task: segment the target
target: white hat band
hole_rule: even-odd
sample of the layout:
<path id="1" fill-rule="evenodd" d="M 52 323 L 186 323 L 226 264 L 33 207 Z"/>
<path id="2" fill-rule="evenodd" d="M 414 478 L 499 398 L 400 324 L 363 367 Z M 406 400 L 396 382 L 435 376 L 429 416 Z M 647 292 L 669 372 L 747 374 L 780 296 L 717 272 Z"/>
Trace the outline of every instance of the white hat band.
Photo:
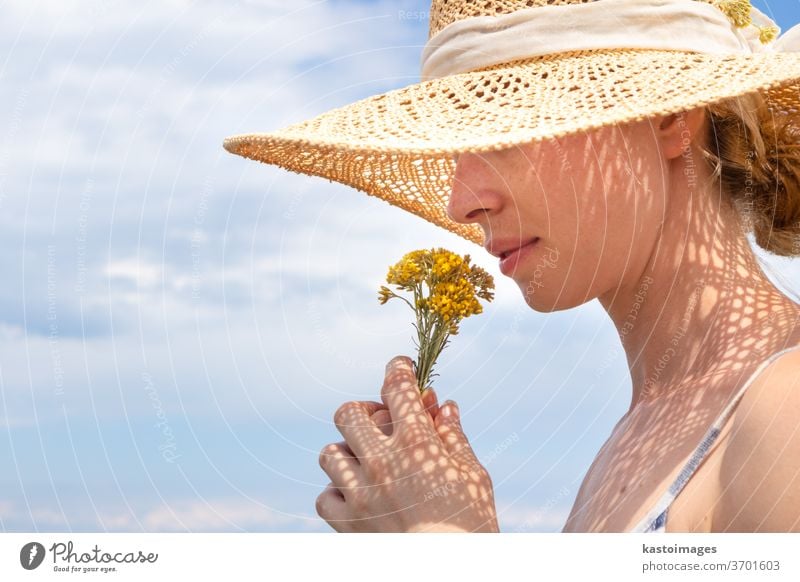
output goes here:
<path id="1" fill-rule="evenodd" d="M 555 5 L 527 8 L 497 16 L 479 16 L 456 21 L 447 26 L 429 40 L 422 53 L 422 81 L 531 57 L 578 50 L 621 48 L 675 50 L 717 54 L 743 54 L 766 51 L 800 51 L 800 24 L 769 45 L 761 44 L 757 26 L 737 28 L 721 10 L 710 4 L 693 0 L 598 0 L 584 4 Z M 750 13 L 755 25 L 778 27 L 771 19 L 753 7 Z"/>

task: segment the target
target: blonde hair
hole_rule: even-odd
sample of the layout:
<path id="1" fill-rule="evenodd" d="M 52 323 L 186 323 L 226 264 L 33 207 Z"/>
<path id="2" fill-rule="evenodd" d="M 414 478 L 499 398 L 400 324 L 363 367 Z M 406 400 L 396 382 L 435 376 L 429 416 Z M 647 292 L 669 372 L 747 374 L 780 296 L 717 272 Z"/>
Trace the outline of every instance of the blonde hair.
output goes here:
<path id="1" fill-rule="evenodd" d="M 706 106 L 709 119 L 707 141 L 699 147 L 711 170 L 715 185 L 720 186 L 740 212 L 745 230 L 754 234 L 756 244 L 771 253 L 782 256 L 800 256 L 800 111 L 777 113 L 760 93 L 751 93 Z"/>

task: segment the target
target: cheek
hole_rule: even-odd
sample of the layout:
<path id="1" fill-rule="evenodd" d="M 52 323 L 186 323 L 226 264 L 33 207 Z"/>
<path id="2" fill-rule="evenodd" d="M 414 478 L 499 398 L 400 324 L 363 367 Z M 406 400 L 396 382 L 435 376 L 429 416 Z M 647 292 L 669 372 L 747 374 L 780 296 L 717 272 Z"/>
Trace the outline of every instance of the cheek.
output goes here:
<path id="1" fill-rule="evenodd" d="M 530 232 L 541 236 L 547 247 L 540 249 L 535 259 L 518 282 L 523 289 L 534 278 L 540 295 L 546 287 L 537 284 L 548 281 L 547 287 L 557 295 L 561 292 L 572 296 L 575 301 L 613 283 L 631 263 L 640 263 L 636 255 L 646 253 L 663 217 L 664 203 L 660 194 L 660 163 L 657 150 L 642 132 L 628 130 L 624 137 L 617 127 L 591 134 L 579 134 L 531 146 L 526 151 L 529 160 L 535 160 L 533 165 L 513 175 L 524 176 L 522 189 L 534 193 L 520 208 L 521 213 L 529 213 L 537 231 Z M 537 186 L 528 188 L 534 180 Z"/>
<path id="2" fill-rule="evenodd" d="M 662 222 L 665 209 L 663 189 L 659 175 L 658 160 L 651 160 L 641 157 L 630 159 L 629 152 L 622 152 L 612 160 L 608 160 L 603 168 L 593 167 L 598 179 L 587 181 L 580 211 L 580 229 L 577 236 L 575 260 L 576 270 L 592 281 L 590 294 L 600 293 L 617 284 L 628 270 L 638 270 L 648 259 Z"/>
<path id="3" fill-rule="evenodd" d="M 547 201 L 550 213 L 548 245 L 552 249 L 547 255 L 559 257 L 555 268 L 547 274 L 556 296 L 560 295 L 556 309 L 567 308 L 585 303 L 615 285 L 623 276 L 625 271 L 639 265 L 646 257 L 663 215 L 663 197 L 657 195 L 654 187 L 626 164 L 613 160 L 598 160 L 596 156 L 587 156 L 583 165 L 572 163 L 572 172 L 558 177 L 551 175 L 557 187 L 551 189 Z"/>
<path id="4" fill-rule="evenodd" d="M 664 214 L 664 201 L 659 154 L 645 138 L 631 133 L 622 141 L 617 130 L 611 129 L 593 136 L 591 141 L 582 135 L 551 142 L 541 152 L 537 168 L 542 179 L 542 192 L 536 206 L 545 244 L 530 263 L 524 277 L 517 280 L 530 306 L 542 312 L 565 309 L 585 303 L 618 284 L 627 270 L 640 268 L 648 258 Z"/>

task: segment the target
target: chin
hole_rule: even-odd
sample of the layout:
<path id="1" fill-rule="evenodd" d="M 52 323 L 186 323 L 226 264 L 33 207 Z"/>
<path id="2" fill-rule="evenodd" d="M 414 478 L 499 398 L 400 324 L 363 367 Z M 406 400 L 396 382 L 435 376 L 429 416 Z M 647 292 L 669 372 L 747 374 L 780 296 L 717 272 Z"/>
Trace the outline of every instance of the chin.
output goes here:
<path id="1" fill-rule="evenodd" d="M 544 287 L 536 287 L 530 282 L 526 283 L 522 281 L 517 282 L 522 293 L 523 299 L 528 306 L 535 311 L 542 313 L 554 312 L 558 310 L 555 305 L 553 299 L 550 295 L 549 290 Z"/>
<path id="2" fill-rule="evenodd" d="M 544 285 L 533 285 L 532 282 L 525 283 L 519 280 L 518 284 L 522 293 L 523 298 L 530 308 L 537 312 L 544 313 L 550 313 L 567 310 L 584 304 L 592 300 L 592 297 L 583 295 L 583 298 L 569 294 L 565 294 L 561 284 L 556 285 L 552 287 Z"/>

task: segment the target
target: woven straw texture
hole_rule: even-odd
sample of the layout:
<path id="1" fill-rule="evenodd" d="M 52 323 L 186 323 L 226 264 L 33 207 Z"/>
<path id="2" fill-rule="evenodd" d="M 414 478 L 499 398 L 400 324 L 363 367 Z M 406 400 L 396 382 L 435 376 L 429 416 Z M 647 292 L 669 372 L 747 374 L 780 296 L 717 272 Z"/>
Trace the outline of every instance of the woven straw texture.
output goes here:
<path id="1" fill-rule="evenodd" d="M 760 53 L 749 55 L 711 55 L 676 51 L 617 49 L 573 52 L 531 58 L 420 83 L 362 100 L 271 133 L 238 135 L 226 139 L 223 146 L 232 153 L 297 172 L 322 177 L 348 185 L 419 216 L 481 246 L 484 232 L 477 226 L 452 222 L 445 212 L 455 169 L 453 153 L 498 150 L 533 141 L 685 110 L 755 91 L 761 90 L 778 115 L 791 115 L 800 122 L 800 53 Z M 459 18 L 497 14 L 536 5 L 579 3 L 575 0 L 479 1 L 434 0 L 431 9 L 430 35 Z"/>

